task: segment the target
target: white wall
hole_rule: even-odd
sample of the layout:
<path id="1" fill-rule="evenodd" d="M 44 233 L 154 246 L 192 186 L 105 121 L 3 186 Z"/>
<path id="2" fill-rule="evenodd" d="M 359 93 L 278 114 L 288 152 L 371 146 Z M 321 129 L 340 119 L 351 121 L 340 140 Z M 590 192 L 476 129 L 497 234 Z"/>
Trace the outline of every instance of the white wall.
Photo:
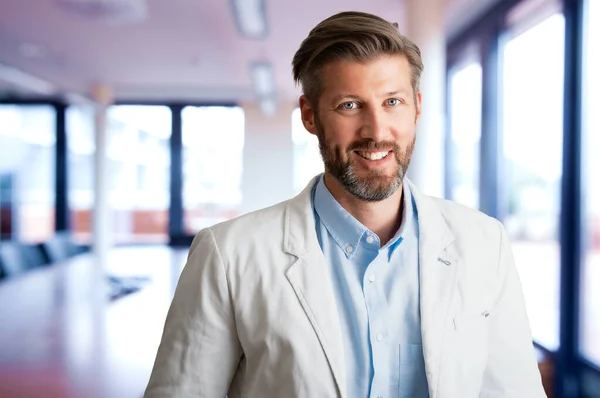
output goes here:
<path id="1" fill-rule="evenodd" d="M 424 65 L 420 88 L 423 96 L 422 113 L 418 128 L 417 138 L 408 176 L 423 193 L 438 197 L 444 197 L 445 135 L 445 37 L 443 24 L 446 4 L 445 0 L 411 0 L 406 3 L 407 25 L 407 35 L 420 47 Z"/>
<path id="2" fill-rule="evenodd" d="M 266 207 L 293 197 L 293 178 L 294 174 L 293 165 L 293 144 L 291 130 L 291 122 L 292 112 L 296 105 L 292 101 L 279 103 L 277 114 L 272 117 L 265 117 L 258 104 L 252 103 L 241 104 L 245 112 L 246 130 L 244 152 L 244 167 L 242 181 L 242 204 L 240 210 L 244 213 Z"/>

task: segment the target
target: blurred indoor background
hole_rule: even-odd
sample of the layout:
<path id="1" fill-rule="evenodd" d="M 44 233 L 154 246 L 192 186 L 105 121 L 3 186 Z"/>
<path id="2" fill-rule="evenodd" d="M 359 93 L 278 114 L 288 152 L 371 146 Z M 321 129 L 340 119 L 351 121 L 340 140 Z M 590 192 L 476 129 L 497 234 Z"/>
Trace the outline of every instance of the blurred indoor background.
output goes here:
<path id="1" fill-rule="evenodd" d="M 502 220 L 512 240 L 516 264 L 521 278 L 547 396 L 561 398 L 600 397 L 600 0 L 308 0 L 301 2 L 266 0 L 0 0 L 0 398 L 141 398 L 155 357 L 167 310 L 193 235 L 204 227 L 286 199 L 298 193 L 323 167 L 316 140 L 302 128 L 297 107 L 300 92 L 291 79 L 291 57 L 314 24 L 337 12 L 347 10 L 369 11 L 394 22 L 423 49 L 423 115 L 409 176 L 425 193 L 457 201 Z"/>

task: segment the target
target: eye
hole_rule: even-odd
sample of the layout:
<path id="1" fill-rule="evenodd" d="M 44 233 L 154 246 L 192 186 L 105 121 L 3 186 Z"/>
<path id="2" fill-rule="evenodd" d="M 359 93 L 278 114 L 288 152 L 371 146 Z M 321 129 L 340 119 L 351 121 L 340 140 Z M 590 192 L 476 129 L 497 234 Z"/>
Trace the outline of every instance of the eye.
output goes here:
<path id="1" fill-rule="evenodd" d="M 386 102 L 388 106 L 394 107 L 400 104 L 400 100 L 396 98 L 389 98 L 391 99 L 387 99 Z"/>
<path id="2" fill-rule="evenodd" d="M 344 110 L 352 110 L 357 108 L 357 103 L 353 101 L 348 101 L 350 102 L 345 102 L 340 105 L 340 108 Z"/>

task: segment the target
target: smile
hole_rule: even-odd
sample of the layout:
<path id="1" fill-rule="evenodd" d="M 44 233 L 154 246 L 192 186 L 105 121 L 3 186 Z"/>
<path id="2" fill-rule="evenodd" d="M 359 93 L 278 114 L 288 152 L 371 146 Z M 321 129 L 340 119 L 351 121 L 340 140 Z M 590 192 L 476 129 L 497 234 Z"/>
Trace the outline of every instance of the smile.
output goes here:
<path id="1" fill-rule="evenodd" d="M 380 152 L 374 152 L 360 151 L 356 151 L 356 153 L 365 159 L 370 160 L 380 160 L 388 156 L 389 152 L 390 151 Z"/>

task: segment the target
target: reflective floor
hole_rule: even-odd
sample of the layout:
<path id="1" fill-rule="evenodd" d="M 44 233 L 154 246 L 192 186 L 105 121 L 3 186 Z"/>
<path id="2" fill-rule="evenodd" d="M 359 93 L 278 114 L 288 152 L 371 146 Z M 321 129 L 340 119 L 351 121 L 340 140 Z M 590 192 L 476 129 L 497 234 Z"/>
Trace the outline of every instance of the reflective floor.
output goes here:
<path id="1" fill-rule="evenodd" d="M 186 259 L 188 249 L 174 249 L 164 246 L 116 248 L 107 255 L 106 266 L 101 267 L 91 254 L 85 254 L 52 266 L 33 271 L 0 284 L 0 398 L 138 398 L 142 395 L 149 377 L 162 332 L 165 317 L 178 279 Z M 532 325 L 544 326 L 551 335 L 555 318 L 552 304 L 538 305 L 544 290 L 557 288 L 548 282 L 555 279 L 554 270 L 547 268 L 553 261 L 540 261 L 539 254 L 552 252 L 516 244 L 514 248 L 517 258 L 532 258 L 518 270 L 525 285 L 533 283 L 538 286 L 537 291 L 525 289 L 529 308 L 547 308 L 531 314 Z M 148 276 L 150 280 L 140 291 L 109 301 L 108 276 Z M 600 351 L 598 341 L 591 329 L 582 337 L 590 352 L 596 355 Z M 539 269 L 545 264 L 545 272 Z"/>
<path id="2" fill-rule="evenodd" d="M 134 398 L 142 395 L 150 373 L 160 339 L 165 318 L 175 285 L 185 261 L 187 250 L 175 250 L 165 247 L 115 249 L 109 254 L 104 272 L 89 253 L 0 284 L 0 363 L 0 397 L 7 398 L 41 397 L 86 398 Z M 106 299 L 108 292 L 106 281 L 106 274 L 150 276 L 151 282 L 139 291 L 112 301 Z"/>

